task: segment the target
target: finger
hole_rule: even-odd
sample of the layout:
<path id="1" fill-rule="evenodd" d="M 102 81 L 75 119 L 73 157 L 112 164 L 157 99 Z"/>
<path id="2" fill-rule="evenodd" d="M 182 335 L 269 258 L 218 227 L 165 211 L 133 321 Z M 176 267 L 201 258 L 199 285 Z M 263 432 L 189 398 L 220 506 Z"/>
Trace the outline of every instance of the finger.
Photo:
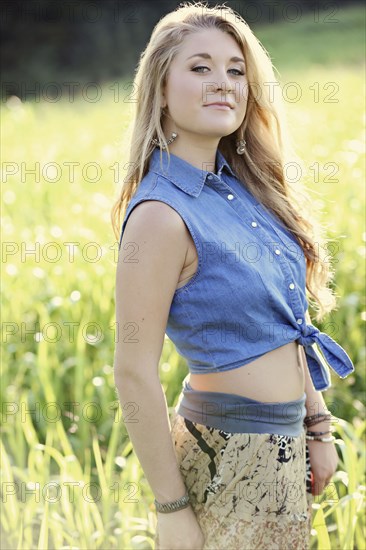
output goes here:
<path id="1" fill-rule="evenodd" d="M 313 482 L 312 487 L 312 493 L 314 496 L 317 495 L 321 495 L 323 492 L 327 484 L 325 481 L 321 481 L 317 480 Z"/>

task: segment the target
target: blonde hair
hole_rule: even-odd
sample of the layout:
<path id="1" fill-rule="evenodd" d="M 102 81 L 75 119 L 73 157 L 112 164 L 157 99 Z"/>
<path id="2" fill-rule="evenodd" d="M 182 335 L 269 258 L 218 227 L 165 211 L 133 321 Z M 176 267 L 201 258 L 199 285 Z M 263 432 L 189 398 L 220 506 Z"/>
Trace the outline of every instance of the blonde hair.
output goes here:
<path id="1" fill-rule="evenodd" d="M 139 184 L 148 171 L 150 156 L 155 147 L 151 140 L 155 137 L 166 146 L 166 141 L 161 124 L 161 94 L 170 65 L 186 36 L 204 29 L 220 29 L 233 37 L 239 46 L 245 59 L 248 82 L 248 100 L 246 114 L 239 128 L 230 135 L 222 137 L 218 146 L 240 180 L 245 181 L 250 192 L 266 207 L 271 210 L 296 237 L 304 252 L 306 263 L 306 288 L 315 301 L 316 320 L 321 320 L 324 315 L 336 307 L 336 299 L 332 289 L 326 285 L 334 276 L 326 257 L 326 247 L 330 241 L 324 236 L 325 228 L 313 218 L 311 199 L 299 183 L 291 184 L 286 180 L 286 171 L 294 164 L 303 171 L 302 161 L 295 152 L 290 140 L 280 87 L 274 75 L 274 69 L 268 53 L 241 16 L 225 5 L 210 7 L 201 2 L 191 3 L 186 2 L 162 18 L 156 25 L 145 49 L 141 54 L 134 80 L 134 88 L 138 91 L 128 160 L 129 172 L 111 212 L 112 225 L 115 236 L 119 239 L 121 224 L 127 207 Z M 246 142 L 245 153 L 241 155 L 236 154 L 236 141 L 245 136 Z"/>

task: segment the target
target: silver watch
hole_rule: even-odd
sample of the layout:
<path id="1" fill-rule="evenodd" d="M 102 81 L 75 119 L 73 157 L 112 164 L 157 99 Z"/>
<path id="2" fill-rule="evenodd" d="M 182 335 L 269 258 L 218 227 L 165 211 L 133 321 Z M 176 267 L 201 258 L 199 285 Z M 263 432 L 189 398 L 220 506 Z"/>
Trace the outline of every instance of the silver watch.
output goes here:
<path id="1" fill-rule="evenodd" d="M 184 496 L 172 502 L 164 503 L 160 503 L 155 499 L 154 498 L 154 503 L 157 511 L 163 513 L 168 513 L 183 509 L 189 506 L 189 498 L 188 491 Z"/>

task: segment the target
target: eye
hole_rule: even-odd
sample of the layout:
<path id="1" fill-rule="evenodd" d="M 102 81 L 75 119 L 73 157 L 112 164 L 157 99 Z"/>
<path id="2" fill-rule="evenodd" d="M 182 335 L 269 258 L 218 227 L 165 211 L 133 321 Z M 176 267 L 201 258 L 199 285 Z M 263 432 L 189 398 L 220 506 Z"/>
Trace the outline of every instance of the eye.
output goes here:
<path id="1" fill-rule="evenodd" d="M 204 68 L 208 69 L 208 67 L 204 66 L 198 66 L 194 68 L 192 68 L 192 71 L 198 72 L 202 72 L 197 70 L 199 69 L 206 69 Z"/>
<path id="2" fill-rule="evenodd" d="M 229 70 L 236 71 L 238 76 L 240 75 L 244 75 L 244 73 L 238 69 L 231 69 Z"/>
<path id="3" fill-rule="evenodd" d="M 197 72 L 202 72 L 198 70 L 201 69 L 210 69 L 206 66 L 198 66 L 196 67 L 191 69 L 192 71 Z M 231 71 L 236 71 L 236 75 L 234 76 L 243 76 L 244 74 L 243 72 L 238 69 L 228 69 Z"/>

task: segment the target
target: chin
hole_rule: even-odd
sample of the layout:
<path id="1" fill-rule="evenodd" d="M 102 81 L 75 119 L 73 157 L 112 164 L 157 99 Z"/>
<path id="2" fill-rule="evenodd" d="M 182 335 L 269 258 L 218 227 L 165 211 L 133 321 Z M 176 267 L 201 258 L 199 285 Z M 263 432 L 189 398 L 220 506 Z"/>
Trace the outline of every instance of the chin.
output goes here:
<path id="1" fill-rule="evenodd" d="M 209 137 L 216 138 L 220 139 L 221 138 L 229 135 L 235 132 L 236 128 L 224 128 L 220 127 L 222 128 L 209 129 L 204 133 Z M 202 130 L 201 128 L 201 132 L 202 134 Z"/>

